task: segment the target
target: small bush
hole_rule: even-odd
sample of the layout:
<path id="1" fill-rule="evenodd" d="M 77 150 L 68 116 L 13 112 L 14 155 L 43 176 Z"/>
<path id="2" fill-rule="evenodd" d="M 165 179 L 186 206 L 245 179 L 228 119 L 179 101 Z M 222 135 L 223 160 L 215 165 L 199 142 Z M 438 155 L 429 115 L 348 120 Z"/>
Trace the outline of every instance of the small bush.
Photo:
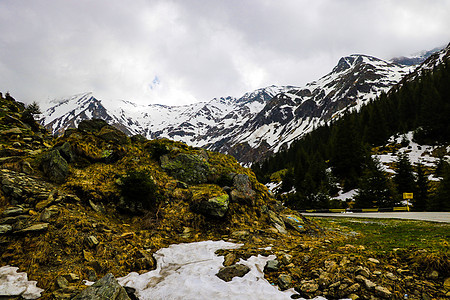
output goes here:
<path id="1" fill-rule="evenodd" d="M 129 170 L 126 175 L 121 178 L 120 191 L 121 195 L 129 207 L 133 209 L 130 210 L 140 210 L 141 207 L 147 210 L 154 208 L 156 203 L 157 197 L 157 186 L 153 180 L 150 174 L 147 170 Z"/>

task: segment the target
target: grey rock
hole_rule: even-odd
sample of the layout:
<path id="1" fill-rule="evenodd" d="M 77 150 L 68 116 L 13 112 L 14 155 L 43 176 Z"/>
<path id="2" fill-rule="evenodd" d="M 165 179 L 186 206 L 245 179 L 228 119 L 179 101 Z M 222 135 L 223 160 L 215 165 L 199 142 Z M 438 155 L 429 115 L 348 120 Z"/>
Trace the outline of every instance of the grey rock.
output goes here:
<path id="1" fill-rule="evenodd" d="M 0 234 L 4 234 L 8 233 L 12 231 L 12 226 L 10 225 L 5 224 L 7 225 L 0 225 Z"/>
<path id="2" fill-rule="evenodd" d="M 218 277 L 223 280 L 227 282 L 232 280 L 235 277 L 242 277 L 250 271 L 249 267 L 242 264 L 236 264 L 230 266 L 221 268 L 217 274 L 215 275 Z"/>
<path id="3" fill-rule="evenodd" d="M 12 216 L 16 216 L 24 213 L 24 209 L 21 207 L 10 207 L 3 211 L 2 215 L 6 217 Z"/>
<path id="4" fill-rule="evenodd" d="M 68 287 L 69 284 L 67 279 L 62 276 L 58 276 L 56 279 L 56 284 L 58 287 L 63 289 Z"/>
<path id="5" fill-rule="evenodd" d="M 290 275 L 284 274 L 280 274 L 278 277 L 278 284 L 281 290 L 285 290 L 289 289 L 292 285 L 292 278 Z"/>
<path id="6" fill-rule="evenodd" d="M 268 261 L 267 261 L 265 266 L 264 268 L 264 272 L 273 272 L 277 271 L 280 267 L 281 264 L 280 263 L 278 260 L 270 260 Z"/>
<path id="7" fill-rule="evenodd" d="M 201 157 L 197 155 L 181 153 L 170 159 L 169 155 L 163 155 L 160 157 L 161 167 L 164 169 L 172 176 L 176 179 L 184 182 L 188 184 L 197 184 L 206 183 L 211 172 L 210 167 L 208 162 Z"/>
<path id="8" fill-rule="evenodd" d="M 25 228 L 17 232 L 22 233 L 28 233 L 37 232 L 45 230 L 47 230 L 49 224 L 47 223 L 39 223 L 41 224 L 36 224 Z"/>
<path id="9" fill-rule="evenodd" d="M 282 218 L 285 224 L 291 228 L 301 233 L 305 232 L 306 230 L 304 226 L 304 223 L 301 217 L 294 215 L 281 215 Z"/>
<path id="10" fill-rule="evenodd" d="M 352 293 L 354 293 L 360 290 L 360 284 L 356 283 L 348 287 L 347 292 Z"/>
<path id="11" fill-rule="evenodd" d="M 104 300 L 108 299 L 113 300 L 129 300 L 127 293 L 123 287 L 119 285 L 119 284 L 112 274 L 109 273 L 101 279 L 96 282 L 91 286 L 87 288 L 73 298 L 75 300 Z"/>
<path id="12" fill-rule="evenodd" d="M 392 281 L 397 281 L 398 279 L 398 277 L 393 274 L 394 273 L 389 272 L 385 274 L 385 277 Z"/>
<path id="13" fill-rule="evenodd" d="M 41 166 L 45 175 L 52 181 L 58 183 L 63 183 L 66 179 L 69 173 L 68 163 L 60 154 L 58 150 L 53 150 L 43 155 L 41 163 Z"/>
<path id="14" fill-rule="evenodd" d="M 355 279 L 359 282 L 363 284 L 365 288 L 369 290 L 373 290 L 376 286 L 376 284 L 366 278 L 361 275 L 357 275 Z"/>
<path id="15" fill-rule="evenodd" d="M 312 293 L 316 292 L 319 288 L 319 285 L 313 280 L 309 280 L 305 281 L 302 281 L 300 285 L 296 287 L 295 288 L 296 291 L 303 295 Z"/>
<path id="16" fill-rule="evenodd" d="M 229 253 L 225 255 L 224 259 L 223 266 L 226 266 L 225 267 L 233 265 L 236 261 L 237 259 L 236 255 L 233 253 Z"/>
<path id="17" fill-rule="evenodd" d="M 235 231 L 231 233 L 231 238 L 241 240 L 246 239 L 250 234 L 250 232 L 246 230 L 238 230 L 240 231 Z"/>
<path id="18" fill-rule="evenodd" d="M 202 200 L 195 202 L 191 203 L 191 208 L 195 211 L 200 213 L 206 216 L 215 217 L 221 218 L 224 217 L 228 210 L 229 204 L 229 196 L 226 194 L 220 196 L 214 197 L 207 200 Z"/>
<path id="19" fill-rule="evenodd" d="M 288 265 L 292 262 L 293 256 L 288 254 L 282 254 L 280 259 L 281 261 L 284 265 Z"/>
<path id="20" fill-rule="evenodd" d="M 387 288 L 380 286 L 376 286 L 375 288 L 375 292 L 376 294 L 384 299 L 390 299 L 392 298 L 392 294 Z"/>
<path id="21" fill-rule="evenodd" d="M 358 266 L 355 272 L 357 274 L 355 275 L 360 275 L 366 278 L 369 278 L 371 275 L 370 271 L 367 267 L 359 266 Z"/>
<path id="22" fill-rule="evenodd" d="M 230 194 L 232 202 L 245 203 L 250 205 L 254 205 L 255 197 L 256 193 L 252 188 L 251 183 L 248 176 L 244 174 L 238 174 L 234 176 L 233 181 L 233 188 Z"/>

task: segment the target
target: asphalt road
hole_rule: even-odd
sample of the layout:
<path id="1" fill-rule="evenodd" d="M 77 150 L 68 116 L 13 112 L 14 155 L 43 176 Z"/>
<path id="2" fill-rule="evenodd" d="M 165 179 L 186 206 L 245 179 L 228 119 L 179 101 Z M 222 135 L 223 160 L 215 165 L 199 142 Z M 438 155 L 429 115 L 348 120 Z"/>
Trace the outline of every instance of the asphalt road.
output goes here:
<path id="1" fill-rule="evenodd" d="M 329 217 L 339 217 L 362 218 L 374 218 L 397 219 L 405 219 L 416 220 L 437 222 L 450 223 L 450 212 L 367 212 L 363 213 L 301 213 L 306 216 Z"/>

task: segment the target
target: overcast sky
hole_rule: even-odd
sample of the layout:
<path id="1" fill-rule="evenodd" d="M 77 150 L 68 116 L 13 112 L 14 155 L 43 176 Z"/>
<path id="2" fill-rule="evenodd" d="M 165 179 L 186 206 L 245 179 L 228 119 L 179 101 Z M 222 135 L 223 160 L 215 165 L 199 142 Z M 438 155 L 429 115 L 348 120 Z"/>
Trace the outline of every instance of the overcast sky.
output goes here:
<path id="1" fill-rule="evenodd" d="M 154 103 L 178 105 L 207 100 L 222 96 L 239 96 L 248 91 L 273 84 L 302 86 L 327 74 L 342 56 L 357 53 L 366 54 L 386 59 L 448 44 L 450 40 L 450 0 L 190 0 L 131 0 L 0 0 L 0 92 L 8 91 L 18 100 L 26 102 L 52 99 L 90 91 L 100 100 L 123 99 L 147 104 Z"/>

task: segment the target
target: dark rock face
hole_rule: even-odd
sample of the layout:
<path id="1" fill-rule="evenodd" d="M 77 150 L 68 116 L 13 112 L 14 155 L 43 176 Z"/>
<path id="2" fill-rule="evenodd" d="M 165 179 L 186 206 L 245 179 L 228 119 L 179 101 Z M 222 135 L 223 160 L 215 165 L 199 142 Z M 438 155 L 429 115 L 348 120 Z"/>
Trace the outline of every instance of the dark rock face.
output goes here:
<path id="1" fill-rule="evenodd" d="M 126 143 L 128 139 L 126 135 L 122 132 L 114 127 L 109 125 L 107 126 L 102 127 L 98 134 L 99 137 L 108 142 L 117 144 L 122 145 Z"/>
<path id="2" fill-rule="evenodd" d="M 60 154 L 58 150 L 52 150 L 44 155 L 41 162 L 41 166 L 45 175 L 52 181 L 58 183 L 63 183 L 66 179 L 69 173 L 68 163 Z"/>
<path id="3" fill-rule="evenodd" d="M 96 282 L 91 286 L 82 291 L 82 292 L 73 298 L 75 300 L 104 300 L 108 299 L 115 300 L 128 300 L 130 299 L 125 289 L 121 286 L 119 284 L 115 278 L 110 272 L 101 279 Z"/>
<path id="4" fill-rule="evenodd" d="M 250 271 L 249 267 L 242 264 L 236 264 L 234 265 L 222 268 L 220 270 L 216 275 L 218 277 L 223 280 L 227 282 L 231 281 L 234 277 L 242 277 Z"/>
<path id="5" fill-rule="evenodd" d="M 89 132 L 96 132 L 100 131 L 103 127 L 107 126 L 109 124 L 107 122 L 101 119 L 92 119 L 90 120 L 84 120 L 79 123 L 78 128 L 80 131 Z"/>

